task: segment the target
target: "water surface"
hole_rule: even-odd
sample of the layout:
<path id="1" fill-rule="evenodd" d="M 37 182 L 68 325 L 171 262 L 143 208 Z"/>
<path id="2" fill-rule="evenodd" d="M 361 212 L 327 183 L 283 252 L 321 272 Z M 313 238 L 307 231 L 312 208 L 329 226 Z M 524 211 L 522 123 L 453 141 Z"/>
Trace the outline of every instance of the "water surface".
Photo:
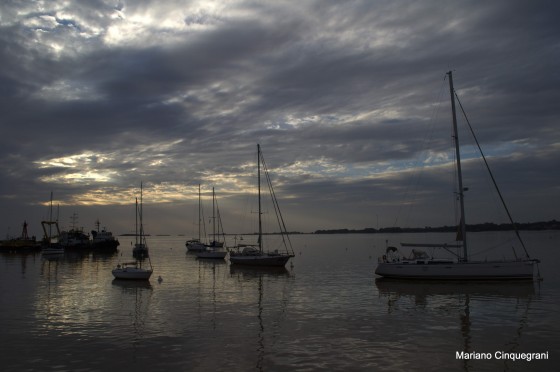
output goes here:
<path id="1" fill-rule="evenodd" d="M 4 254 L 0 256 L 0 304 L 1 346 L 0 365 L 3 371 L 83 371 L 116 370 L 167 371 L 174 370 L 207 371 L 211 370 L 258 371 L 294 370 L 303 371 L 338 370 L 367 371 L 442 370 L 491 371 L 551 370 L 560 350 L 558 317 L 560 280 L 552 264 L 558 261 L 559 232 L 523 233 L 532 255 L 541 259 L 540 271 L 546 280 L 539 283 L 481 283 L 409 282 L 378 280 L 374 274 L 377 259 L 383 252 L 387 241 L 439 241 L 450 238 L 445 234 L 370 235 L 298 235 L 292 237 L 296 256 L 283 270 L 234 269 L 227 261 L 203 261 L 185 252 L 185 237 L 152 237 L 148 240 L 155 272 L 149 283 L 124 283 L 113 280 L 111 269 L 119 262 L 131 258 L 131 245 L 127 237 L 122 237 L 118 255 L 68 255 L 55 259 L 46 259 L 39 255 Z M 456 351 L 501 352 L 549 352 L 549 361 L 456 360 Z M 471 245 L 494 246 L 499 237 L 497 233 L 471 234 Z"/>

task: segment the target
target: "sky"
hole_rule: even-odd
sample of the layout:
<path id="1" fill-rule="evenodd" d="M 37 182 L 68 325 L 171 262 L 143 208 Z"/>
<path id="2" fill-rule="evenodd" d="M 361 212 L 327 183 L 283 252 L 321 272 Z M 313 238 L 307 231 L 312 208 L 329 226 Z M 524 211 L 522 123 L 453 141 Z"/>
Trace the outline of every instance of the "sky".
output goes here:
<path id="1" fill-rule="evenodd" d="M 49 204 L 52 191 L 55 215 L 64 229 L 70 227 L 72 214 L 78 215 L 77 226 L 89 232 L 97 219 L 116 234 L 134 232 L 135 202 L 143 183 L 144 230 L 152 234 L 192 234 L 198 211 L 198 185 L 201 185 L 205 222 L 211 213 L 211 190 L 215 189 L 225 233 L 253 231 L 244 222 L 255 219 L 256 145 L 260 143 L 288 230 L 308 232 L 318 229 L 450 225 L 456 222 L 450 100 L 446 71 L 452 71 L 456 90 L 516 222 L 542 221 L 560 218 L 560 104 L 560 28 L 557 21 L 560 5 L 554 1 L 243 1 L 102 1 L 4 1 L 0 5 L 0 175 L 0 237 L 19 235 L 25 219 L 32 234 L 41 235 L 41 220 L 50 218 Z M 464 119 L 459 122 L 468 223 L 506 222 L 466 130 Z"/>

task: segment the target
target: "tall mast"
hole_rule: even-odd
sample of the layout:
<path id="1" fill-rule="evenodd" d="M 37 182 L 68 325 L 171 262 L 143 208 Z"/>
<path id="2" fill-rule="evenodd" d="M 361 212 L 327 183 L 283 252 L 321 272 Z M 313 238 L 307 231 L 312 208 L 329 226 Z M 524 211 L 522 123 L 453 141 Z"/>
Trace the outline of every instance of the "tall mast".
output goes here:
<path id="1" fill-rule="evenodd" d="M 458 180 L 458 191 L 460 206 L 460 230 L 463 241 L 463 261 L 468 261 L 468 257 L 466 229 L 465 214 L 464 203 L 464 191 L 462 179 L 462 173 L 460 157 L 460 152 L 458 132 L 457 123 L 455 103 L 453 83 L 452 72 L 450 70 L 447 74 L 449 77 L 450 94 L 452 111 L 453 126 L 455 147 L 457 168 Z"/>
<path id="2" fill-rule="evenodd" d="M 143 220 L 143 185 L 141 181 L 140 205 L 140 213 L 139 217 L 140 223 L 140 243 L 142 244 L 144 243 L 144 239 Z"/>
<path id="3" fill-rule="evenodd" d="M 136 247 L 138 244 L 138 199 L 136 196 L 135 201 L 135 241 Z"/>
<path id="4" fill-rule="evenodd" d="M 215 222 L 215 191 L 214 187 L 212 188 L 213 204 L 212 216 L 213 228 L 213 245 L 215 245 L 216 241 Z"/>
<path id="5" fill-rule="evenodd" d="M 52 217 L 53 199 L 53 193 L 51 190 L 50 201 L 50 214 L 49 218 L 50 222 L 49 227 L 49 243 L 50 245 L 50 240 L 52 237 Z"/>
<path id="6" fill-rule="evenodd" d="M 199 183 L 198 188 L 198 238 L 200 242 L 201 236 L 201 186 Z"/>
<path id="7" fill-rule="evenodd" d="M 258 177 L 258 203 L 259 225 L 259 233 L 258 237 L 259 249 L 262 253 L 263 248 L 262 245 L 262 230 L 261 209 L 261 186 L 260 167 L 261 157 L 260 144 L 257 144 L 257 155 Z"/>

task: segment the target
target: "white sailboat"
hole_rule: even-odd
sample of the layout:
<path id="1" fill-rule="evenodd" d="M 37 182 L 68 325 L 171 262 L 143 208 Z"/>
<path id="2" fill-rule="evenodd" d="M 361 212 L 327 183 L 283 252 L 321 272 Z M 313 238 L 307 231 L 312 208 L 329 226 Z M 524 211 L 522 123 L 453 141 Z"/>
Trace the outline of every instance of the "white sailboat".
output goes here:
<path id="1" fill-rule="evenodd" d="M 41 252 L 43 256 L 44 255 L 60 255 L 65 253 L 63 246 L 59 243 L 60 232 L 58 220 L 53 221 L 52 214 L 52 204 L 53 194 L 51 191 L 50 202 L 50 212 L 49 220 L 41 222 L 44 234 L 43 240 L 41 244 L 42 248 Z M 52 230 L 53 224 L 56 229 L 56 235 L 54 235 Z M 48 231 L 46 230 L 48 225 Z"/>
<path id="2" fill-rule="evenodd" d="M 257 165 L 258 173 L 257 177 L 258 189 L 258 244 L 252 246 L 238 246 L 237 251 L 230 251 L 230 262 L 235 265 L 266 266 L 270 266 L 274 267 L 283 266 L 287 263 L 290 258 L 295 256 L 293 252 L 285 224 L 278 205 L 270 179 L 267 167 L 261 152 L 260 145 L 257 143 Z M 262 213 L 261 192 L 261 164 L 262 164 L 272 200 L 272 203 L 277 217 L 284 248 L 284 253 L 277 250 L 270 252 L 265 251 L 263 245 Z M 242 247 L 244 250 L 239 250 Z"/>
<path id="3" fill-rule="evenodd" d="M 201 241 L 202 217 L 202 213 L 201 194 L 200 183 L 198 189 L 198 196 L 199 194 L 198 201 L 198 238 L 193 238 L 185 242 L 187 248 L 187 252 L 202 252 L 206 250 L 206 245 Z"/>
<path id="4" fill-rule="evenodd" d="M 143 228 L 142 199 L 142 184 L 141 187 L 141 195 L 140 212 L 139 212 L 137 199 L 136 202 L 136 242 L 133 251 L 133 256 L 137 260 L 117 264 L 116 268 L 111 271 L 115 279 L 138 280 L 148 280 L 153 273 L 153 269 L 150 258 L 148 254 L 148 247 Z M 141 267 L 145 258 L 148 258 L 149 269 Z M 138 228 L 138 219 L 140 220 L 139 229 Z"/>
<path id="5" fill-rule="evenodd" d="M 467 241 L 464 201 L 464 192 L 462 176 L 455 104 L 455 92 L 453 86 L 452 71 L 447 73 L 449 79 L 456 160 L 458 187 L 458 197 L 460 209 L 460 223 L 458 235 L 462 244 L 452 246 L 445 244 L 401 244 L 404 246 L 442 248 L 457 256 L 457 259 L 439 259 L 429 256 L 426 252 L 413 249 L 411 255 L 407 258 L 400 255 L 395 247 L 387 247 L 386 254 L 379 258 L 375 273 L 385 278 L 414 279 L 457 279 L 461 280 L 526 279 L 533 280 L 535 268 L 540 260 L 531 259 L 519 234 L 516 229 L 516 234 L 526 255 L 522 258 L 517 258 L 510 260 L 482 261 L 473 261 L 469 259 Z M 515 229 L 515 224 L 499 191 L 492 175 L 491 176 L 511 223 Z M 463 248 L 462 255 L 454 252 L 450 248 Z M 481 150 L 482 156 L 490 172 L 490 169 Z"/>
<path id="6" fill-rule="evenodd" d="M 217 204 L 214 187 L 212 188 L 213 200 L 213 215 L 212 219 L 213 225 L 212 241 L 209 245 L 205 247 L 205 250 L 197 252 L 196 253 L 197 258 L 212 259 L 224 259 L 228 252 L 224 248 L 224 242 L 218 240 L 216 236 L 219 236 L 219 228 L 221 225 L 221 219 L 219 213 L 219 209 L 217 208 Z M 216 219 L 218 219 L 218 234 L 216 234 Z"/>
<path id="7" fill-rule="evenodd" d="M 142 268 L 142 260 L 137 260 L 135 261 L 125 262 L 121 264 L 118 264 L 116 268 L 111 271 L 115 279 L 136 280 L 149 280 L 153 272 L 150 264 L 150 269 Z"/>
<path id="8" fill-rule="evenodd" d="M 147 245 L 145 241 L 145 235 L 143 229 L 143 188 L 141 182 L 140 195 L 140 205 L 138 205 L 138 201 L 136 198 L 136 217 L 135 230 L 135 244 L 133 248 L 133 257 L 141 260 L 145 258 L 149 257 L 149 250 Z M 138 224 L 138 219 L 140 220 L 140 224 Z"/>

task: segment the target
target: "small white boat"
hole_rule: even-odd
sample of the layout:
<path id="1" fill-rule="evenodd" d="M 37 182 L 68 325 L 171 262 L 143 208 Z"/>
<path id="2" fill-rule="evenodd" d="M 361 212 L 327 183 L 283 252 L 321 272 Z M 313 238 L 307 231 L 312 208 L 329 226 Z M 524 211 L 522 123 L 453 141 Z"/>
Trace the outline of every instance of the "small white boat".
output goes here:
<path id="1" fill-rule="evenodd" d="M 116 279 L 137 280 L 149 280 L 149 279 L 153 272 L 153 269 L 146 269 L 141 266 L 142 261 L 139 260 L 131 262 L 127 262 L 120 264 L 118 264 L 116 268 L 112 270 L 112 274 Z"/>

